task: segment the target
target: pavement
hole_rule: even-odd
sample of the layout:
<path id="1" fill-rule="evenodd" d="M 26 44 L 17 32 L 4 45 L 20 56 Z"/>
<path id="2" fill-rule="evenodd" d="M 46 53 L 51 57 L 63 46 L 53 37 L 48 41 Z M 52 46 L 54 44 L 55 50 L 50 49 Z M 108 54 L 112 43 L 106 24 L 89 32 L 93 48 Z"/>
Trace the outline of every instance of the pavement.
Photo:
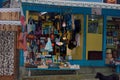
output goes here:
<path id="1" fill-rule="evenodd" d="M 34 73 L 30 76 L 28 76 L 27 72 L 26 75 L 22 76 L 21 80 L 98 80 L 100 79 L 95 79 L 95 76 L 97 72 L 100 72 L 105 75 L 109 75 L 113 73 L 115 73 L 119 75 L 120 77 L 120 74 L 115 72 L 116 71 L 112 71 L 114 70 L 110 67 L 81 67 L 80 70 L 77 71 L 77 75 L 76 73 L 70 74 L 59 74 L 55 73 L 54 75 L 51 74 L 55 72 L 49 73 L 52 75 L 41 75 L 38 73 L 44 73 L 46 72 L 42 72 L 36 71 L 31 73 Z"/>

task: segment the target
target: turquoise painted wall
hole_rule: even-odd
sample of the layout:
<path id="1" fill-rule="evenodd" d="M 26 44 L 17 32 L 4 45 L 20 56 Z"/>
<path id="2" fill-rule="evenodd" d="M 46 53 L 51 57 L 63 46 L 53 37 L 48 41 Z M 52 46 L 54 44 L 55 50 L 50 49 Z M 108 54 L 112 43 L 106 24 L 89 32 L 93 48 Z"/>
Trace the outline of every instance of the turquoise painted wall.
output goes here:
<path id="1" fill-rule="evenodd" d="M 4 1 L 0 0 L 0 8 L 2 8 L 2 2 Z"/>

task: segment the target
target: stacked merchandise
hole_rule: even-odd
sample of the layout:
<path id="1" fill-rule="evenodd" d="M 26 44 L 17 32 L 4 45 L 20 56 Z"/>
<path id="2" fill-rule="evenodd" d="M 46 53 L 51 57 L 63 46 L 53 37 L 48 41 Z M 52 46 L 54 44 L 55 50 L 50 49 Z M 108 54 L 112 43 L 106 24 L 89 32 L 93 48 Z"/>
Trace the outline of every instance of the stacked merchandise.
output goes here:
<path id="1" fill-rule="evenodd" d="M 20 26 L 20 20 L 19 22 L 20 18 L 20 8 L 0 8 L 0 80 L 16 80 L 18 75 L 17 76 L 18 70 L 18 58 L 17 49 L 16 51 L 17 47 L 16 44 L 17 42 L 16 38 L 17 36 L 18 26 Z"/>

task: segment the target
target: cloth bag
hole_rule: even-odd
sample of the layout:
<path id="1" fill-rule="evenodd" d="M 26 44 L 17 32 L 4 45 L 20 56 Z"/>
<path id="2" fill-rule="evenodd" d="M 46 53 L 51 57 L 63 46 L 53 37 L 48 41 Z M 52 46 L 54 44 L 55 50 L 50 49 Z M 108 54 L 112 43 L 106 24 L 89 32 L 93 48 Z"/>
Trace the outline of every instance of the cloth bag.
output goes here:
<path id="1" fill-rule="evenodd" d="M 27 25 L 27 30 L 28 34 L 33 31 L 34 33 L 35 31 L 35 26 L 34 22 L 32 18 L 30 18 Z"/>

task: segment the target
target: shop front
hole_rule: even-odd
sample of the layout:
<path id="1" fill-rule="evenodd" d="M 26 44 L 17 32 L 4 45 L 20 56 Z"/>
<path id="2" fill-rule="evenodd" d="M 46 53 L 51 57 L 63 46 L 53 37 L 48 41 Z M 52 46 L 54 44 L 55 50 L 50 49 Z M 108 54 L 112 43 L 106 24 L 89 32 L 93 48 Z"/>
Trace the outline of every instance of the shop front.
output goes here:
<path id="1" fill-rule="evenodd" d="M 38 11 L 31 9 L 33 10 L 26 10 L 26 19 L 27 23 L 28 23 L 26 28 L 27 34 L 26 38 L 27 44 L 27 49 L 28 50 L 24 51 L 24 64 L 26 68 L 28 68 L 32 65 L 29 66 L 29 62 L 30 63 L 36 64 L 31 66 L 34 68 L 41 68 L 50 69 L 52 65 L 54 65 L 53 67 L 58 69 L 79 69 L 79 65 L 77 64 L 72 64 L 68 62 L 74 59 L 75 60 L 82 60 L 82 54 L 81 54 L 83 50 L 82 49 L 83 43 L 82 45 L 83 39 L 83 27 L 84 19 L 82 14 L 71 14 L 71 8 L 67 7 L 50 6 L 45 8 L 42 8 L 46 6 L 47 5 L 42 5 L 42 7 L 40 6 Z M 32 59 L 32 62 L 29 61 Z M 54 8 L 53 10 L 50 8 Z M 74 20 L 74 24 L 73 22 Z"/>
<path id="2" fill-rule="evenodd" d="M 107 35 L 109 35 L 108 32 L 108 24 L 110 17 L 112 21 L 110 23 L 114 21 L 114 17 L 110 16 L 115 16 L 119 17 L 120 16 L 119 5 L 115 5 L 103 3 L 97 3 L 77 2 L 73 1 L 69 2 L 57 1 L 41 1 L 35 2 L 30 1 L 28 2 L 23 0 L 22 2 L 22 6 L 26 19 L 27 24 L 26 31 L 28 35 L 27 34 L 26 40 L 27 46 L 25 50 L 20 52 L 22 54 L 20 57 L 21 61 L 20 63 L 22 67 L 23 65 L 27 68 L 33 67 L 38 69 L 44 68 L 49 69 L 53 66 L 54 68 L 64 69 L 79 69 L 78 65 L 79 66 L 106 66 L 106 55 L 107 57 L 106 51 L 108 48 L 106 43 L 111 43 L 109 39 L 108 41 Z M 117 38 L 117 44 L 115 43 L 113 44 L 118 45 L 119 43 L 119 38 Z M 118 27 L 114 27 L 116 32 L 120 28 Z M 29 63 L 34 64 L 34 65 L 29 66 Z M 115 25 L 116 26 L 116 23 L 114 23 Z M 52 63 L 54 63 L 54 66 L 53 65 Z"/>

